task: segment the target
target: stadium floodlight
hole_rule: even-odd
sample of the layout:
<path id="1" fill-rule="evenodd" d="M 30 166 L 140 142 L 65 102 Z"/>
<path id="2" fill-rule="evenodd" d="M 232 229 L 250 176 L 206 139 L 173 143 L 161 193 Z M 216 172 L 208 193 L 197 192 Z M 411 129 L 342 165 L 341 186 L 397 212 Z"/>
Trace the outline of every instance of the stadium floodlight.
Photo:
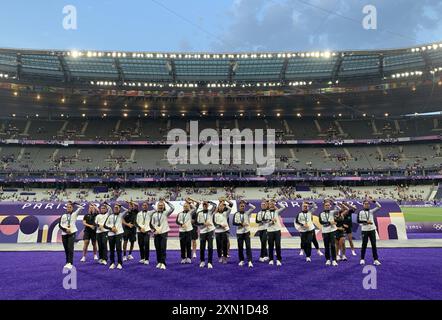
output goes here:
<path id="1" fill-rule="evenodd" d="M 72 51 L 69 53 L 67 54 L 73 57 L 74 58 L 76 58 L 80 56 L 81 54 L 79 51 L 76 50 Z"/>
<path id="2" fill-rule="evenodd" d="M 18 92 L 16 90 L 13 94 L 14 96 L 18 96 Z"/>

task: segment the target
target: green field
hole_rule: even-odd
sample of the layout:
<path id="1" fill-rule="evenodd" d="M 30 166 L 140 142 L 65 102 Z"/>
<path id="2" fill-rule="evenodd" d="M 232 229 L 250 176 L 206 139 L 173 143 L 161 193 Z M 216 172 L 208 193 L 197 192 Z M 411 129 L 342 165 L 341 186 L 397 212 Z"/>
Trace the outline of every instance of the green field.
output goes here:
<path id="1" fill-rule="evenodd" d="M 404 214 L 406 222 L 442 222 L 442 208 L 437 208 L 433 207 L 429 208 L 404 207 L 401 207 L 402 211 Z"/>

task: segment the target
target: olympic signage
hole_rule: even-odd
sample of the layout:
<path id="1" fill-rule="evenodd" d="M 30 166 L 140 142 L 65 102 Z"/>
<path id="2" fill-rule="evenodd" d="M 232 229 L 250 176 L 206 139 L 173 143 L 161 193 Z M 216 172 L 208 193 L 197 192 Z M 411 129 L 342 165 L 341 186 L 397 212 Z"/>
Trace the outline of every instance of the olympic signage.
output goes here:
<path id="1" fill-rule="evenodd" d="M 58 222 L 65 209 L 66 203 L 42 202 L 4 203 L 0 204 L 0 243 L 42 243 L 61 242 L 61 237 Z M 376 214 L 376 221 L 379 239 L 407 239 L 407 232 L 404 217 L 397 203 L 393 201 L 381 200 L 382 208 Z M 301 209 L 302 201 L 292 200 L 279 200 L 278 206 L 287 208 L 281 213 L 282 231 L 282 236 L 286 238 L 298 237 L 299 233 L 294 226 L 294 221 Z M 170 237 L 178 237 L 178 227 L 175 222 L 176 214 L 182 210 L 183 201 L 172 201 L 175 210 L 168 220 L 171 227 Z M 320 225 L 317 216 L 323 208 L 321 200 L 316 200 L 318 207 L 314 217 L 314 222 L 317 227 L 317 237 L 321 239 Z M 85 208 L 78 218 L 77 225 L 77 239 L 81 239 L 83 234 L 82 214 L 86 213 L 88 204 L 84 203 Z M 360 226 L 356 223 L 357 216 L 353 214 L 353 231 L 355 239 L 360 239 Z M 256 207 L 254 215 L 260 210 L 260 200 L 250 200 Z M 362 209 L 362 202 L 347 201 L 356 206 L 358 211 Z M 238 202 L 234 201 L 234 206 L 232 210 L 232 215 L 237 211 Z M 257 225 L 252 222 L 252 234 L 256 232 Z M 231 231 L 231 236 L 236 235 L 234 226 Z M 256 221 L 253 215 L 251 221 Z"/>

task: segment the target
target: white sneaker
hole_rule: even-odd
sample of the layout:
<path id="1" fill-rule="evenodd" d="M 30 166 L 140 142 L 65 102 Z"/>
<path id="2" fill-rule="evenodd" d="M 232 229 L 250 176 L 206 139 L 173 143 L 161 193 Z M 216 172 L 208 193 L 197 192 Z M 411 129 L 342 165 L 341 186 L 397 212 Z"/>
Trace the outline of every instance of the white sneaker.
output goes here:
<path id="1" fill-rule="evenodd" d="M 127 257 L 125 256 L 123 256 L 123 262 L 127 261 Z"/>
<path id="2" fill-rule="evenodd" d="M 309 257 L 307 257 L 306 260 L 306 262 L 311 262 L 311 258 Z"/>
<path id="3" fill-rule="evenodd" d="M 127 258 L 129 260 L 133 260 L 134 258 L 130 253 Z"/>
<path id="4" fill-rule="evenodd" d="M 158 269 L 161 267 L 161 263 L 158 263 L 156 266 L 157 270 Z"/>
<path id="5" fill-rule="evenodd" d="M 264 262 L 269 261 L 269 257 L 264 257 L 263 260 L 264 258 Z"/>
<path id="6" fill-rule="evenodd" d="M 192 256 L 192 258 L 196 258 L 196 252 L 194 252 Z"/>
<path id="7" fill-rule="evenodd" d="M 81 262 L 86 262 L 86 257 L 83 256 L 80 261 Z"/>
<path id="8" fill-rule="evenodd" d="M 353 249 L 352 251 L 352 255 L 355 256 L 357 255 L 355 251 Z"/>
<path id="9" fill-rule="evenodd" d="M 269 263 L 269 265 L 274 265 L 274 261 L 272 260 L 270 260 Z"/>
<path id="10" fill-rule="evenodd" d="M 144 260 L 144 265 L 149 265 L 149 260 Z"/>
<path id="11" fill-rule="evenodd" d="M 181 262 L 181 264 L 185 264 L 186 263 L 186 259 L 182 259 Z"/>
<path id="12" fill-rule="evenodd" d="M 282 266 L 282 265 L 281 261 L 277 260 L 276 263 L 277 266 Z"/>
<path id="13" fill-rule="evenodd" d="M 94 255 L 94 261 L 97 261 L 99 259 L 97 255 Z"/>
<path id="14" fill-rule="evenodd" d="M 238 266 L 242 266 L 241 267 L 244 265 L 244 261 L 240 261 L 238 264 Z"/>
<path id="15" fill-rule="evenodd" d="M 381 262 L 378 260 L 374 260 L 373 264 L 377 266 L 381 265 Z"/>
<path id="16" fill-rule="evenodd" d="M 208 263 L 207 267 L 209 268 L 207 269 L 213 269 L 213 267 L 211 263 Z"/>
<path id="17" fill-rule="evenodd" d="M 221 259 L 220 257 L 218 260 L 219 263 L 222 263 L 223 261 L 222 257 Z"/>
<path id="18" fill-rule="evenodd" d="M 160 269 L 162 270 L 166 270 L 166 268 L 165 264 L 161 264 Z"/>
<path id="19" fill-rule="evenodd" d="M 260 257 L 259 260 L 259 262 L 264 262 L 265 260 L 265 258 Z"/>
<path id="20" fill-rule="evenodd" d="M 304 255 L 304 251 L 302 250 L 300 250 L 299 255 L 302 256 Z"/>
<path id="21" fill-rule="evenodd" d="M 365 265 L 365 260 L 361 259 L 360 261 L 360 265 Z"/>
<path id="22" fill-rule="evenodd" d="M 205 262 L 201 262 L 199 266 L 200 268 L 204 268 L 205 266 Z"/>
<path id="23" fill-rule="evenodd" d="M 101 264 L 106 266 L 107 265 L 107 261 L 106 260 L 102 260 Z"/>
<path id="24" fill-rule="evenodd" d="M 325 264 L 326 266 L 330 266 L 331 265 L 331 261 L 329 260 L 327 260 Z"/>
<path id="25" fill-rule="evenodd" d="M 336 258 L 337 261 L 340 261 L 341 259 L 342 258 L 338 255 Z"/>
<path id="26" fill-rule="evenodd" d="M 113 270 L 111 269 L 115 269 L 115 264 L 111 264 L 109 268 L 109 269 Z"/>
<path id="27" fill-rule="evenodd" d="M 66 269 L 71 270 L 73 266 L 72 265 L 71 263 L 67 263 L 66 265 L 65 263 L 64 269 Z"/>
<path id="28" fill-rule="evenodd" d="M 337 254 L 337 256 L 340 256 L 341 254 L 341 250 L 339 250 Z"/>
<path id="29" fill-rule="evenodd" d="M 342 259 L 343 261 L 347 261 L 348 260 L 345 254 L 344 256 L 343 254 Z"/>
<path id="30" fill-rule="evenodd" d="M 332 266 L 338 266 L 338 264 L 335 260 L 332 262 Z"/>
<path id="31" fill-rule="evenodd" d="M 118 264 L 117 267 L 118 271 L 119 270 L 123 269 L 122 265 L 120 264 Z"/>
<path id="32" fill-rule="evenodd" d="M 146 259 L 142 259 L 138 262 L 141 264 L 144 264 L 145 260 Z"/>
<path id="33" fill-rule="evenodd" d="M 249 268 L 253 268 L 254 267 L 252 262 L 250 262 L 252 261 L 248 262 L 248 266 Z"/>
<path id="34" fill-rule="evenodd" d="M 189 258 L 187 258 L 185 263 L 190 264 L 192 263 L 192 260 Z"/>
<path id="35" fill-rule="evenodd" d="M 318 248 L 317 253 L 319 256 L 323 256 L 323 252 L 322 254 L 321 249 L 320 251 Z"/>

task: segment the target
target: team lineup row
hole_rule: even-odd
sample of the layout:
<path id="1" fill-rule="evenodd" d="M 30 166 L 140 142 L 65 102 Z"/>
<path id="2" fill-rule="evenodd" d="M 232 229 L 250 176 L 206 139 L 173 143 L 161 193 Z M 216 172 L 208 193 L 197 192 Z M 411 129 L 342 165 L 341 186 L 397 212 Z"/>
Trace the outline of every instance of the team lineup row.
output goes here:
<path id="1" fill-rule="evenodd" d="M 127 208 L 120 203 L 116 203 L 113 208 L 106 202 L 98 206 L 91 203 L 83 219 L 84 229 L 84 242 L 82 262 L 85 262 L 88 245 L 92 242 L 95 260 L 105 266 L 110 259 L 110 269 L 123 269 L 123 261 L 134 259 L 132 252 L 136 241 L 138 241 L 140 256 L 140 263 L 148 265 L 150 252 L 150 236 L 153 235 L 158 269 L 166 269 L 167 240 L 170 229 L 169 218 L 175 210 L 172 202 L 162 199 L 155 206 L 146 202 L 142 203 L 140 211 L 137 203 L 130 201 Z M 216 240 L 218 258 L 221 264 L 227 264 L 230 245 L 229 237 L 230 225 L 229 220 L 233 206 L 232 200 L 220 197 L 219 204 L 211 201 L 197 201 L 188 197 L 183 206 L 183 210 L 176 215 L 176 223 L 179 227 L 179 235 L 182 264 L 190 264 L 196 256 L 196 240 L 200 237 L 200 267 L 205 268 L 207 250 L 207 268 L 213 269 L 213 240 Z M 352 214 L 356 213 L 356 207 L 346 202 L 338 203 L 331 199 L 325 199 L 324 209 L 318 216 L 324 243 L 326 265 L 338 266 L 338 260 L 347 260 L 345 243 L 346 235 L 349 240 L 353 255 L 356 255 L 352 240 Z M 259 261 L 274 265 L 276 252 L 276 266 L 282 266 L 281 243 L 281 214 L 286 207 L 278 207 L 274 200 L 263 200 L 255 219 L 258 229 L 256 235 L 260 238 L 261 246 Z M 237 211 L 233 216 L 233 224 L 236 228 L 238 247 L 239 266 L 244 266 L 246 261 L 249 268 L 253 268 L 251 242 L 251 216 L 256 207 L 245 200 L 241 200 Z M 357 213 L 357 222 L 361 225 L 362 243 L 360 264 L 365 264 L 365 253 L 369 239 L 371 244 L 374 264 L 379 265 L 376 243 L 376 229 L 374 214 L 382 207 L 375 199 L 367 198 L 363 203 L 363 209 Z M 312 243 L 318 251 L 318 255 L 322 255 L 315 234 L 314 214 L 318 208 L 316 204 L 311 202 L 303 202 L 301 211 L 293 222 L 301 237 L 301 254 L 305 254 L 307 262 L 311 262 Z M 59 227 L 62 232 L 62 240 L 66 258 L 65 268 L 71 269 L 73 265 L 74 247 L 77 232 L 76 221 L 84 207 L 76 203 L 69 202 L 66 207 L 66 211 L 60 218 Z M 127 246 L 130 241 L 129 255 L 126 256 Z M 374 208 L 370 209 L 373 202 Z M 244 257 L 244 246 L 246 253 Z"/>

